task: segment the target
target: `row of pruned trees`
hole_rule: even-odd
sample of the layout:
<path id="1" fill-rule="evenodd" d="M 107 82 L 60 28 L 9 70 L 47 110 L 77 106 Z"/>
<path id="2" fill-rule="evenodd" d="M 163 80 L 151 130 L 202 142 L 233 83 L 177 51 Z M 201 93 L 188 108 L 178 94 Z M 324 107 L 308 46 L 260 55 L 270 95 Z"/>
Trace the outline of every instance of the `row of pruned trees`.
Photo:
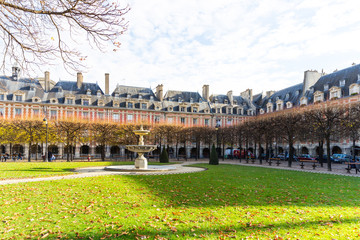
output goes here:
<path id="1" fill-rule="evenodd" d="M 350 139 L 353 144 L 353 155 L 355 155 L 355 142 L 359 140 L 360 120 L 360 104 L 356 103 L 353 104 L 333 105 L 329 103 L 313 105 L 306 108 L 295 108 L 280 112 L 258 116 L 247 122 L 239 126 L 242 132 L 242 136 L 247 138 L 254 146 L 264 146 L 267 159 L 270 153 L 269 148 L 271 148 L 273 142 L 283 142 L 288 146 L 289 152 L 289 156 L 288 165 L 291 167 L 293 161 L 294 151 L 294 146 L 295 142 L 309 142 L 318 143 L 319 155 L 320 163 L 322 164 L 322 158 L 324 154 L 323 150 L 325 145 L 327 160 L 327 167 L 331 172 L 331 159 L 330 161 L 331 152 L 330 145 L 332 141 L 336 142 L 342 139 Z"/>

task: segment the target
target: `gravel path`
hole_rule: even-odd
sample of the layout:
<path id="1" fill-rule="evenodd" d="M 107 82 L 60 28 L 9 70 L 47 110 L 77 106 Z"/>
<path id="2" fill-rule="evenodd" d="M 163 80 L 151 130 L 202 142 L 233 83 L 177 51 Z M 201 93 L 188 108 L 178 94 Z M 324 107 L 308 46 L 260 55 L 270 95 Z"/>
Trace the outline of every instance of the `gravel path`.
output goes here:
<path id="1" fill-rule="evenodd" d="M 208 163 L 208 161 L 200 161 L 190 161 L 179 164 L 170 165 L 176 167 L 176 170 L 165 172 L 160 172 L 156 173 L 152 172 L 117 172 L 105 171 L 103 167 L 94 167 L 80 168 L 75 170 L 75 174 L 59 176 L 36 178 L 13 179 L 5 180 L 1 180 L 0 185 L 20 183 L 28 182 L 49 181 L 67 179 L 101 176 L 104 175 L 160 175 L 175 174 L 190 173 L 202 171 L 207 170 L 203 168 L 186 166 L 191 164 L 200 163 Z M 264 160 L 262 166 L 257 159 L 254 163 L 250 160 L 247 164 L 245 160 L 240 161 L 238 160 L 228 160 L 224 161 L 220 160 L 220 164 L 230 164 L 248 166 L 254 166 L 259 167 L 280 169 L 306 172 L 328 174 L 357 177 L 360 177 L 360 173 L 356 175 L 354 169 L 349 173 L 345 170 L 346 166 L 345 164 L 332 164 L 332 171 L 328 171 L 326 164 L 321 168 L 319 164 L 314 171 L 312 167 L 312 163 L 306 163 L 303 170 L 298 162 L 294 162 L 291 168 L 287 167 L 287 162 L 283 162 L 278 166 L 273 162 L 271 166 L 266 162 Z"/>

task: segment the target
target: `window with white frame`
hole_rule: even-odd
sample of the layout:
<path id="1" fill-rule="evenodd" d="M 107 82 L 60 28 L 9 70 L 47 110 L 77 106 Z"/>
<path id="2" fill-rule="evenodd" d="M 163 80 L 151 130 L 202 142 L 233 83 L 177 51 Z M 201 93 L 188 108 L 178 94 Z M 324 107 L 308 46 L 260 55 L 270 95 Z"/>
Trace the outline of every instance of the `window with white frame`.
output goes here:
<path id="1" fill-rule="evenodd" d="M 99 119 L 104 119 L 104 113 L 102 112 L 98 112 L 97 114 Z"/>
<path id="2" fill-rule="evenodd" d="M 273 107 L 272 103 L 269 103 L 266 105 L 267 109 L 267 113 L 269 113 L 273 111 Z"/>
<path id="3" fill-rule="evenodd" d="M 70 105 L 74 104 L 74 99 L 70 98 L 69 99 L 68 97 L 66 102 L 69 106 Z"/>
<path id="4" fill-rule="evenodd" d="M 291 102 L 287 102 L 286 105 L 287 108 L 292 108 L 292 103 Z"/>
<path id="5" fill-rule="evenodd" d="M 141 103 L 141 109 L 147 109 L 147 104 L 145 103 Z"/>
<path id="6" fill-rule="evenodd" d="M 193 112 L 196 113 L 198 112 L 198 108 L 197 107 L 193 107 Z"/>
<path id="7" fill-rule="evenodd" d="M 349 94 L 351 95 L 355 95 L 359 93 L 359 84 L 355 84 L 357 83 L 350 85 L 349 90 Z"/>
<path id="8" fill-rule="evenodd" d="M 204 122 L 205 126 L 209 126 L 209 119 L 204 119 Z"/>
<path id="9" fill-rule="evenodd" d="M 185 112 L 185 107 L 180 107 L 180 111 L 183 112 Z"/>
<path id="10" fill-rule="evenodd" d="M 332 87 L 330 90 L 330 99 L 336 99 L 341 98 L 341 88 L 337 87 Z"/>
<path id="11" fill-rule="evenodd" d="M 5 100 L 5 94 L 1 93 L 3 94 L 0 94 L 0 100 Z"/>
<path id="12" fill-rule="evenodd" d="M 89 112 L 85 111 L 86 112 L 82 112 L 82 118 L 86 119 L 89 118 Z"/>
<path id="13" fill-rule="evenodd" d="M 21 116 L 22 112 L 22 109 L 20 108 L 15 108 L 15 116 L 18 116 L 16 117 Z"/>
<path id="14" fill-rule="evenodd" d="M 134 116 L 131 114 L 127 114 L 127 120 L 128 122 L 132 122 L 134 120 Z"/>
<path id="15" fill-rule="evenodd" d="M 181 124 L 185 124 L 185 119 L 186 118 L 182 117 L 180 119 Z"/>
<path id="16" fill-rule="evenodd" d="M 324 87 L 324 91 L 327 91 L 329 89 L 329 85 L 327 84 L 325 84 Z"/>
<path id="17" fill-rule="evenodd" d="M 82 103 L 84 103 L 81 105 L 88 106 L 89 106 L 90 101 L 88 100 L 90 99 L 82 99 Z"/>
<path id="18" fill-rule="evenodd" d="M 160 117 L 159 116 L 155 116 L 154 118 L 154 122 L 157 123 L 161 122 L 160 121 Z"/>
<path id="19" fill-rule="evenodd" d="M 248 109 L 250 110 L 247 110 L 247 114 L 250 116 L 252 116 L 254 114 L 252 109 Z"/>
<path id="20" fill-rule="evenodd" d="M 127 105 L 128 108 L 133 108 L 133 103 L 132 102 L 128 102 Z"/>
<path id="21" fill-rule="evenodd" d="M 217 108 L 217 113 L 221 113 L 221 108 Z"/>
<path id="22" fill-rule="evenodd" d="M 260 114 L 264 114 L 265 113 L 264 109 L 261 109 L 259 110 Z"/>
<path id="23" fill-rule="evenodd" d="M 344 87 L 345 85 L 345 79 L 341 79 L 343 80 L 340 80 L 339 85 L 340 87 Z"/>
<path id="24" fill-rule="evenodd" d="M 33 116 L 39 116 L 40 112 L 39 109 L 33 109 Z"/>
<path id="25" fill-rule="evenodd" d="M 300 100 L 300 105 L 307 105 L 307 98 L 306 97 L 302 97 Z"/>
<path id="26" fill-rule="evenodd" d="M 113 121 L 118 122 L 120 120 L 120 116 L 119 113 L 113 113 L 112 117 Z"/>
<path id="27" fill-rule="evenodd" d="M 228 114 L 232 114 L 232 108 L 228 108 L 227 111 Z"/>
<path id="28" fill-rule="evenodd" d="M 173 118 L 172 117 L 168 117 L 167 120 L 168 123 L 173 123 Z"/>
<path id="29" fill-rule="evenodd" d="M 197 125 L 198 121 L 198 119 L 197 118 L 193 118 L 193 125 Z"/>
<path id="30" fill-rule="evenodd" d="M 239 115 L 243 115 L 243 108 L 238 108 L 238 113 Z"/>
<path id="31" fill-rule="evenodd" d="M 15 101 L 19 101 L 18 102 L 22 101 L 23 97 L 22 95 L 15 95 Z"/>

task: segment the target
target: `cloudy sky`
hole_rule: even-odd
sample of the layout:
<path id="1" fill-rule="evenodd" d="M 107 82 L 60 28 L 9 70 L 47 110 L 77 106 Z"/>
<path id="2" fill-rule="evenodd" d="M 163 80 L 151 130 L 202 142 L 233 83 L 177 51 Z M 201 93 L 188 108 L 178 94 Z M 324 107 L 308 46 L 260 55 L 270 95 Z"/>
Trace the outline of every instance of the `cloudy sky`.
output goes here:
<path id="1" fill-rule="evenodd" d="M 110 93 L 114 90 L 116 84 L 154 88 L 159 84 L 164 84 L 165 90 L 201 91 L 204 84 L 210 84 L 210 93 L 224 94 L 231 89 L 237 95 L 248 88 L 253 89 L 254 93 L 270 90 L 278 90 L 302 82 L 304 70 L 314 69 L 330 73 L 337 69 L 349 67 L 353 63 L 360 63 L 360 0 L 202 0 L 126 0 L 132 8 L 126 17 L 129 22 L 129 29 L 121 39 L 122 45 L 120 50 L 116 52 L 100 53 L 87 49 L 87 70 L 84 74 L 84 81 L 97 82 L 104 90 L 104 73 L 110 73 Z M 50 69 L 52 80 L 76 80 L 76 73 L 72 76 L 59 69 Z"/>

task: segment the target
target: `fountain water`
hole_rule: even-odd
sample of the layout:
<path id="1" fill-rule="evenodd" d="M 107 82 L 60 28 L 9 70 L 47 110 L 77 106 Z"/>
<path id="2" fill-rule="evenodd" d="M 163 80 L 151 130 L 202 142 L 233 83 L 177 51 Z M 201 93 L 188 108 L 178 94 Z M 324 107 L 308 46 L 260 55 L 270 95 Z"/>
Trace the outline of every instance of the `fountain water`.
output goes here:
<path id="1" fill-rule="evenodd" d="M 162 171 L 175 170 L 175 168 L 171 166 L 155 166 L 157 165 L 148 166 L 148 162 L 146 158 L 145 159 L 144 154 L 152 151 L 156 149 L 158 147 L 155 145 L 144 145 L 144 136 L 148 134 L 151 131 L 147 130 L 144 130 L 142 124 L 140 130 L 134 130 L 135 135 L 139 135 L 139 141 L 138 145 L 126 145 L 126 148 L 130 151 L 135 152 L 139 155 L 138 156 L 135 160 L 135 168 L 132 166 L 113 166 L 105 167 L 105 170 L 114 171 L 124 171 L 128 172 L 145 171 Z"/>

